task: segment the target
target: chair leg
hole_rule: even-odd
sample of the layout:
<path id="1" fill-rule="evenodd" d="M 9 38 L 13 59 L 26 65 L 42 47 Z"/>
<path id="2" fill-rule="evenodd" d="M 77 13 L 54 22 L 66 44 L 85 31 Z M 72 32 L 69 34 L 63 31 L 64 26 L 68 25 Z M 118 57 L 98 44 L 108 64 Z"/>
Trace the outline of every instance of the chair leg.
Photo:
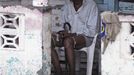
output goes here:
<path id="1" fill-rule="evenodd" d="M 80 60 L 81 56 L 80 58 L 80 52 L 77 52 L 75 56 L 77 57 L 75 58 L 76 64 L 76 71 L 80 71 Z"/>
<path id="2" fill-rule="evenodd" d="M 87 74 L 85 75 L 92 75 L 92 69 L 93 65 L 94 53 L 94 47 L 92 51 L 91 48 L 89 51 L 88 49 L 87 58 Z"/>

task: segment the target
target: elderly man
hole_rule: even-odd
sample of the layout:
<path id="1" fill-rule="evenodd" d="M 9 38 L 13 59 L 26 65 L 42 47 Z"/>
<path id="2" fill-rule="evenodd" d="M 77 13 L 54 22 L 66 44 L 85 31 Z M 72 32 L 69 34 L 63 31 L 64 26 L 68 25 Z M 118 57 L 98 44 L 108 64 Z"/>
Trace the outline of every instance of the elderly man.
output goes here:
<path id="1" fill-rule="evenodd" d="M 65 52 L 69 68 L 69 73 L 70 71 L 69 75 L 75 75 L 75 64 L 74 49 L 81 49 L 81 48 L 90 46 L 96 33 L 97 22 L 98 16 L 98 10 L 96 5 L 94 1 L 92 0 L 69 0 L 71 1 L 66 1 L 66 3 L 64 7 L 63 8 L 62 19 L 62 23 L 68 22 L 71 26 L 71 33 L 63 32 L 62 32 L 64 40 L 63 41 L 63 45 L 65 49 Z M 60 72 L 61 69 L 58 61 L 57 62 L 56 60 L 58 60 L 58 57 L 57 56 L 53 49 L 52 51 L 52 60 L 55 59 L 55 60 L 55 62 L 53 62 L 57 71 Z"/>

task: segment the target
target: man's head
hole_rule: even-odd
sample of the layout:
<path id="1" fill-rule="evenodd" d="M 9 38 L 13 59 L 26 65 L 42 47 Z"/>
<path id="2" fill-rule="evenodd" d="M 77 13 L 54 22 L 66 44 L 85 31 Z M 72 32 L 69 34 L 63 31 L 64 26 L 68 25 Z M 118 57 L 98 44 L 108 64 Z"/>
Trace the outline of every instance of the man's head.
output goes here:
<path id="1" fill-rule="evenodd" d="M 83 3 L 83 0 L 69 0 L 72 1 L 74 3 Z"/>

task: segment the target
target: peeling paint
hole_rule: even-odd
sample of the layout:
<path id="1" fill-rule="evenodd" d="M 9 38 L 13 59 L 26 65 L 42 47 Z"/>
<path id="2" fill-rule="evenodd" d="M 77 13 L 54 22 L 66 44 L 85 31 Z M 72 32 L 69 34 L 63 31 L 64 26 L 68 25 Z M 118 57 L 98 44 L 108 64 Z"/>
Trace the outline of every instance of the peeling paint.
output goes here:
<path id="1" fill-rule="evenodd" d="M 10 57 L 8 61 L 7 59 L 8 72 L 7 70 L 8 74 L 9 75 L 24 75 L 25 73 L 24 65 L 22 64 L 20 60 L 16 57 L 11 57 L 11 59 Z"/>
<path id="2" fill-rule="evenodd" d="M 46 14 L 41 13 L 41 12 L 36 9 L 34 9 L 32 10 L 22 6 L 10 6 L 3 8 L 4 7 L 0 7 L 0 12 L 13 13 L 20 13 L 25 15 L 24 18 L 25 29 L 24 34 L 24 40 L 22 41 L 26 42 L 22 44 L 24 44 L 24 50 L 20 51 L 15 51 L 7 50 L 9 51 L 4 50 L 0 50 L 0 75 L 38 75 L 38 70 L 39 72 L 42 68 L 43 75 L 50 75 L 50 41 L 52 39 L 48 38 L 51 36 L 50 32 L 49 28 L 48 30 L 50 24 L 48 23 L 49 19 L 49 16 Z M 42 25 L 45 31 L 46 30 L 48 31 L 44 32 L 47 34 L 43 34 L 43 37 L 47 37 L 46 39 L 42 38 Z M 43 41 L 44 50 L 42 50 L 42 39 Z M 45 21 L 45 23 L 42 22 Z"/>
<path id="3" fill-rule="evenodd" d="M 133 66 L 134 62 L 134 57 L 132 57 L 130 51 L 131 53 L 130 46 L 129 48 L 130 44 L 131 41 L 134 42 L 131 40 L 134 40 L 134 39 L 130 40 L 132 41 L 124 40 L 127 39 L 131 39 L 130 36 L 130 29 L 131 29 L 129 25 L 129 22 L 130 24 L 133 20 L 134 22 L 134 15 L 119 15 L 119 18 L 122 24 L 121 27 L 122 25 L 120 33 L 118 34 L 116 39 L 115 42 L 111 43 L 109 43 L 106 51 L 104 55 L 103 53 L 101 56 L 102 58 L 101 63 L 102 75 L 134 75 L 134 64 Z M 103 45 L 103 42 L 102 43 Z"/>

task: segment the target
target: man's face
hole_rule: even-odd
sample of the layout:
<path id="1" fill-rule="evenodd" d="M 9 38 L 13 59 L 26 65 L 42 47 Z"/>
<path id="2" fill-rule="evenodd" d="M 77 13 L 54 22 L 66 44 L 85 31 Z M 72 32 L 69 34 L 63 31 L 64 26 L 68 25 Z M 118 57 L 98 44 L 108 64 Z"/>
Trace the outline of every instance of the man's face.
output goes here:
<path id="1" fill-rule="evenodd" d="M 83 0 L 71 0 L 72 2 L 79 3 L 83 3 Z"/>

